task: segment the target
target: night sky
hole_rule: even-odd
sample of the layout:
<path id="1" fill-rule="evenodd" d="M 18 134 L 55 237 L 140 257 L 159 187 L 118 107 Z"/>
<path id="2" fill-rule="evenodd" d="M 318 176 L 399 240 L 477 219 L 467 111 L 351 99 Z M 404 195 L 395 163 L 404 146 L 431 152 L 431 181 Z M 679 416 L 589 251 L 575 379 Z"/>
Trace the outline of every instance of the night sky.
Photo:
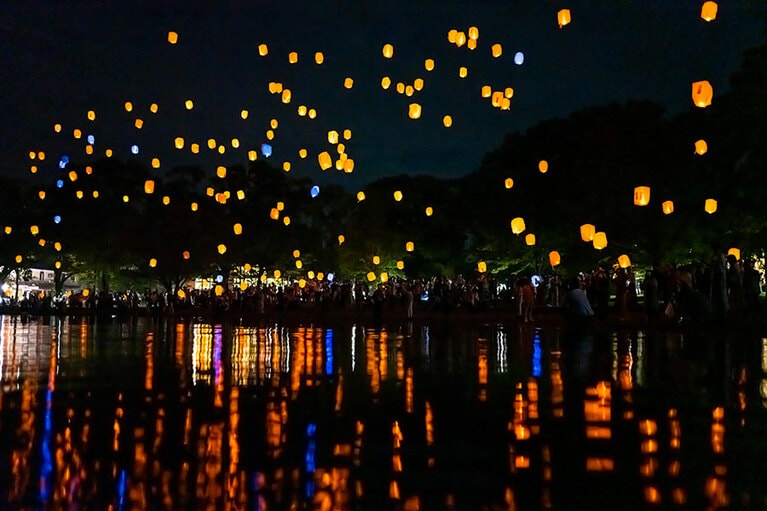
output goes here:
<path id="1" fill-rule="evenodd" d="M 379 177 L 403 174 L 428 174 L 444 178 L 460 177 L 476 170 L 486 152 L 499 145 L 506 133 L 524 131 L 539 122 L 587 107 L 647 98 L 663 105 L 670 116 L 691 107 L 690 82 L 706 79 L 714 86 L 714 97 L 727 91 L 729 76 L 740 67 L 742 51 L 766 41 L 767 3 L 761 0 L 720 1 L 717 19 L 707 23 L 699 17 L 702 0 L 629 0 L 343 1 L 245 1 L 215 2 L 79 0 L 75 2 L 27 0 L 0 4 L 2 80 L 0 84 L 0 174 L 30 176 L 29 165 L 38 164 L 40 177 L 57 172 L 61 154 L 77 162 L 91 161 L 113 148 L 114 157 L 146 162 L 159 157 L 162 168 L 200 164 L 213 176 L 217 165 L 246 164 L 248 151 L 272 144 L 271 164 L 279 168 L 289 161 L 293 175 L 356 189 Z M 327 141 L 327 131 L 351 129 L 352 138 L 344 142 L 346 154 L 356 162 L 353 173 L 320 169 L 316 155 L 324 150 L 337 157 L 336 147 Z M 483 84 L 497 90 L 514 89 L 509 111 L 501 111 L 480 95 Z M 449 29 L 467 32 L 471 25 L 480 29 L 475 51 L 448 42 Z M 293 93 L 288 105 L 267 89 L 270 82 L 280 82 Z M 411 84 L 423 78 L 424 88 L 410 97 L 395 91 L 397 82 Z M 573 22 L 559 29 L 556 11 L 570 8 Z M 297 115 L 300 104 L 317 110 L 316 120 Z M 409 103 L 422 105 L 421 119 L 408 119 Z M 84 154 L 88 135 L 94 135 L 94 155 Z M 29 151 L 45 151 L 45 161 L 30 161 Z M 384 59 L 381 47 L 392 43 L 395 56 Z M 273 140 L 266 139 L 272 118 L 278 120 Z M 491 45 L 501 43 L 503 55 L 493 59 Z M 423 65 L 426 58 L 434 59 L 435 69 L 429 73 Z M 168 43 L 168 31 L 178 32 L 178 44 Z M 290 51 L 298 52 L 298 64 L 287 62 Z M 175 138 L 184 137 L 184 149 L 174 149 Z M 259 56 L 259 44 L 268 44 L 268 56 Z M 385 75 L 393 82 L 387 91 L 380 86 Z M 452 128 L 443 127 L 443 116 L 452 116 Z M 514 63 L 516 52 L 525 54 L 521 66 Z M 324 54 L 324 64 L 314 63 L 318 50 Z M 466 79 L 457 75 L 461 65 L 469 70 Z M 351 90 L 343 86 L 347 76 L 355 80 Z M 192 142 L 200 144 L 200 154 L 190 152 Z M 83 131 L 81 140 L 73 137 L 75 127 Z M 153 102 L 160 107 L 155 115 L 148 110 Z M 185 108 L 187 98 L 195 102 L 192 111 Z M 307 148 L 308 158 L 299 158 L 300 148 Z M 210 138 L 216 139 L 216 149 L 207 149 Z M 142 129 L 133 127 L 137 117 L 144 122 Z M 126 113 L 124 102 L 131 101 L 134 109 Z M 96 112 L 95 121 L 88 121 L 88 110 Z"/>

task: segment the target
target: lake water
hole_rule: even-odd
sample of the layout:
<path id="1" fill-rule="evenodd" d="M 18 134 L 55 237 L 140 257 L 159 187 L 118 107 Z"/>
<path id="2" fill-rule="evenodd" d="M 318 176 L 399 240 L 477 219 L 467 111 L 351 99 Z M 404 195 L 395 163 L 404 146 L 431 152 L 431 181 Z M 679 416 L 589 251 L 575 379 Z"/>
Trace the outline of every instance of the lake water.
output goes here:
<path id="1" fill-rule="evenodd" d="M 767 509 L 767 339 L 756 334 L 607 329 L 586 333 L 516 324 L 458 324 L 445 320 L 374 329 L 359 324 L 288 326 L 273 324 L 245 326 L 140 319 L 123 324 L 113 320 L 44 318 L 27 321 L 0 316 L 0 509 L 236 510 L 647 509 Z"/>

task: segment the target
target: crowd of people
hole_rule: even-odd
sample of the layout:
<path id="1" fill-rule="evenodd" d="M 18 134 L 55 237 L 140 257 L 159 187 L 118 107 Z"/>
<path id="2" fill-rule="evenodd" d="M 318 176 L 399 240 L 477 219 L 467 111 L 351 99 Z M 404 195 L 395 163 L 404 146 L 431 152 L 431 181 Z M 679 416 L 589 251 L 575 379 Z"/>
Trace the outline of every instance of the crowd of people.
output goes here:
<path id="1" fill-rule="evenodd" d="M 246 287 L 222 286 L 200 289 L 186 287 L 172 293 L 158 290 L 102 292 L 92 289 L 64 296 L 54 296 L 49 293 L 30 293 L 17 302 L 11 300 L 1 307 L 5 311 L 34 314 L 55 313 L 91 313 L 106 312 L 118 315 L 199 315 L 213 314 L 270 315 L 293 311 L 338 311 L 352 314 L 369 313 L 379 322 L 384 316 L 409 318 L 427 313 L 479 313 L 485 311 L 503 312 L 524 322 L 535 322 L 537 315 L 557 311 L 570 321 L 582 321 L 590 318 L 603 319 L 609 316 L 621 321 L 637 318 L 648 321 L 698 322 L 750 315 L 758 310 L 763 276 L 751 260 L 739 261 L 734 256 L 722 257 L 706 265 L 679 267 L 669 264 L 657 264 L 647 268 L 638 277 L 634 269 L 601 265 L 566 280 L 553 272 L 547 275 L 517 275 L 505 280 L 483 273 L 469 279 L 459 274 L 452 278 L 437 276 L 427 279 L 400 280 L 394 278 L 384 283 L 370 283 L 364 280 L 313 280 L 283 283 L 271 282 Z"/>

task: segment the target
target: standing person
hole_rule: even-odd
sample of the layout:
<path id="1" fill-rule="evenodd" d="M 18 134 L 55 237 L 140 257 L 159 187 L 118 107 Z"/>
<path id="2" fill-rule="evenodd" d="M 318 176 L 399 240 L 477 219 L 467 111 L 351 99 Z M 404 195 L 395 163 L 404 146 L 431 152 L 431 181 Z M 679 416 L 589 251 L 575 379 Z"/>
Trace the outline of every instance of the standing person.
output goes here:
<path id="1" fill-rule="evenodd" d="M 404 293 L 406 309 L 407 319 L 413 319 L 414 294 L 412 284 L 408 283 L 404 287 Z"/>
<path id="2" fill-rule="evenodd" d="M 714 318 L 719 319 L 724 319 L 729 309 L 728 304 L 726 278 L 727 272 L 725 254 L 717 247 L 715 247 L 715 255 L 712 262 L 711 273 L 711 288 L 710 301 Z"/>
<path id="3" fill-rule="evenodd" d="M 744 262 L 743 279 L 743 289 L 745 304 L 745 306 L 748 312 L 754 312 L 758 310 L 758 304 L 759 296 L 761 293 L 761 273 L 755 268 L 752 260 L 748 260 Z"/>
<path id="4" fill-rule="evenodd" d="M 519 305 L 519 315 L 523 320 L 525 322 L 534 321 L 533 314 L 533 308 L 535 301 L 535 290 L 529 278 L 523 276 L 518 283 L 518 292 L 517 296 Z"/>
<path id="5" fill-rule="evenodd" d="M 630 277 L 626 269 L 622 268 L 618 268 L 613 277 L 613 282 L 615 290 L 615 309 L 619 320 L 626 320 L 628 316 L 628 312 L 629 296 L 630 292 L 629 287 L 631 282 Z"/>

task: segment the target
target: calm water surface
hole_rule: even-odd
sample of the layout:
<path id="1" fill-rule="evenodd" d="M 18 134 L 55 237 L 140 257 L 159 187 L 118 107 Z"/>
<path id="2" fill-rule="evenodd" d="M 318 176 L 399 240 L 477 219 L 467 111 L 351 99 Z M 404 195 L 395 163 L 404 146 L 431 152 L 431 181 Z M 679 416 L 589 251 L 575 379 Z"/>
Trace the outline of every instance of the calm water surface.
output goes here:
<path id="1" fill-rule="evenodd" d="M 251 327 L 197 323 L 48 318 L 28 321 L 0 316 L 0 509 L 174 510 L 183 509 L 237 510 L 646 509 L 767 509 L 767 340 L 755 335 L 605 330 L 587 334 L 510 324 L 462 325 L 440 322 L 374 329 L 361 325 L 288 327 L 274 324 Z"/>

